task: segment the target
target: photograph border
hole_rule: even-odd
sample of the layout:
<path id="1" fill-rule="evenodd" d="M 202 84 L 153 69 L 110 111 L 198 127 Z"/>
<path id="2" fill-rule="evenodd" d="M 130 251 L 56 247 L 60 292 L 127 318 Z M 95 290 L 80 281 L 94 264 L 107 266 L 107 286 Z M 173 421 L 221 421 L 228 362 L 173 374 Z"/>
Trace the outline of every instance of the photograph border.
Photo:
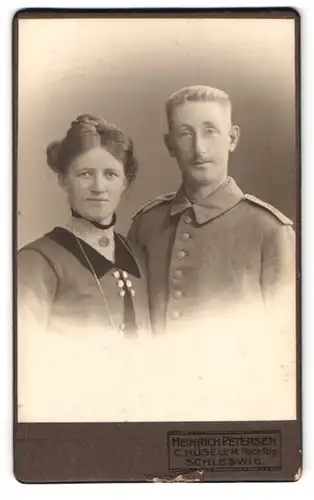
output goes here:
<path id="1" fill-rule="evenodd" d="M 88 482 L 154 482 L 195 481 L 208 482 L 295 481 L 300 478 L 302 465 L 302 400 L 301 271 L 301 81 L 301 41 L 300 14 L 293 8 L 171 8 L 151 9 L 147 8 L 133 9 L 126 8 L 112 9 L 57 9 L 26 8 L 15 12 L 12 27 L 12 54 L 13 158 L 12 193 L 13 247 L 13 408 L 14 473 L 17 480 L 23 483 Z M 18 23 L 20 19 L 79 17 L 77 18 L 127 17 L 172 17 L 241 18 L 289 18 L 295 20 L 296 142 L 296 241 L 297 291 L 296 295 L 297 327 L 297 415 L 296 421 L 164 422 L 101 423 L 18 423 L 17 418 L 17 265 L 16 257 L 17 251 L 18 205 L 17 200 L 18 184 L 17 180 L 18 118 Z M 282 466 L 280 470 L 257 470 L 225 471 L 205 470 L 201 477 L 193 476 L 191 469 L 173 473 L 168 467 L 167 435 L 173 432 L 195 432 L 225 435 L 234 432 L 245 434 L 261 432 L 267 433 L 278 430 L 282 437 Z M 133 473 L 129 471 L 130 461 L 138 459 Z M 147 474 L 144 467 L 148 462 L 152 473 Z M 123 445 L 123 460 L 119 453 Z"/>

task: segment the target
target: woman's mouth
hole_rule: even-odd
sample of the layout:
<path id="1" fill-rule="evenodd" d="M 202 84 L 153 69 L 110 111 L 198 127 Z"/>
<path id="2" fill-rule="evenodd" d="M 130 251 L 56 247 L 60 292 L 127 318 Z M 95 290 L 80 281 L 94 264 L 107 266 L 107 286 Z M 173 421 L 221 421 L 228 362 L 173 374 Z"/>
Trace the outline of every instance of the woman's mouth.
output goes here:
<path id="1" fill-rule="evenodd" d="M 109 201 L 108 199 L 94 198 L 89 198 L 86 200 L 91 202 L 98 203 L 104 203 Z"/>

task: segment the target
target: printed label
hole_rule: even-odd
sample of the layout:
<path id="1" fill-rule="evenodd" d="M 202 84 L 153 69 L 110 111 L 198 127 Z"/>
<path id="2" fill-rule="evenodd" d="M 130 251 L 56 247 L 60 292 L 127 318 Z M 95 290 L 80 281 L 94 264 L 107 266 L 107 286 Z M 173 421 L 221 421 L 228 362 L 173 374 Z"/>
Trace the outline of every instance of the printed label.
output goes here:
<path id="1" fill-rule="evenodd" d="M 279 470 L 281 467 L 281 437 L 280 432 L 275 431 L 271 432 L 255 432 L 239 432 L 221 433 L 193 432 L 189 433 L 173 432 L 168 432 L 168 445 L 169 467 L 170 471 L 178 471 L 190 469 L 219 471 L 230 470 Z"/>

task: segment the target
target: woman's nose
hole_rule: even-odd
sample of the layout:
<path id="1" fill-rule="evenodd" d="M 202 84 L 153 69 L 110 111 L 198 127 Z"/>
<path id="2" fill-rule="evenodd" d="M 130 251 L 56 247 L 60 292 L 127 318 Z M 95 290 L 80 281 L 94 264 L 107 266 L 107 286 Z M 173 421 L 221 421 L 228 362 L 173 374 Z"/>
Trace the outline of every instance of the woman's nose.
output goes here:
<path id="1" fill-rule="evenodd" d="M 93 182 L 91 186 L 91 190 L 94 192 L 101 193 L 106 189 L 106 181 L 103 175 L 95 175 L 93 179 Z"/>

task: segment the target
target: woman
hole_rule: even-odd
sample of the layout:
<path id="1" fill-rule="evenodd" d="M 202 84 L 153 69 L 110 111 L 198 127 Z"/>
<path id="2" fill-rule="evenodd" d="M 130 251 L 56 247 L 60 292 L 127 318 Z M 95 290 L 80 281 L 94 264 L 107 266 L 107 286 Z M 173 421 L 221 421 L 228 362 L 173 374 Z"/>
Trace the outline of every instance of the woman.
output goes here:
<path id="1" fill-rule="evenodd" d="M 132 143 L 122 132 L 102 119 L 88 115 L 82 115 L 75 120 L 63 140 L 51 143 L 47 149 L 47 163 L 57 175 L 61 187 L 66 191 L 72 215 L 66 225 L 56 227 L 46 235 L 22 248 L 18 254 L 18 392 L 20 420 L 88 420 L 96 418 L 99 412 L 99 398 L 104 396 L 105 379 L 122 376 L 130 368 L 124 356 L 130 361 L 130 355 L 135 343 L 125 342 L 125 338 L 134 339 L 143 334 L 149 336 L 149 318 L 146 296 L 146 285 L 139 258 L 126 240 L 114 230 L 116 219 L 115 211 L 125 190 L 135 178 L 137 166 Z"/>

